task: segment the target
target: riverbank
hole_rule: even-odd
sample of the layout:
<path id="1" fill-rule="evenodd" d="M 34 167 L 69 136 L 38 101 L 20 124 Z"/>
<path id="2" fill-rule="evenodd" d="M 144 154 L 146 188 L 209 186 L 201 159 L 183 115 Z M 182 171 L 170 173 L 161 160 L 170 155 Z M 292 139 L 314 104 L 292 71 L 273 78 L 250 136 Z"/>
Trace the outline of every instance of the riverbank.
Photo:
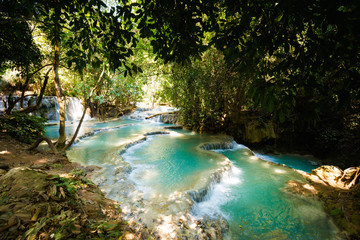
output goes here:
<path id="1" fill-rule="evenodd" d="M 29 152 L 25 149 L 29 146 L 19 142 L 4 134 L 0 134 L 0 176 L 0 186 L 4 186 L 2 192 L 0 210 L 0 232 L 9 233 L 0 239 L 14 239 L 10 236 L 23 236 L 29 231 L 42 236 L 50 238 L 55 231 L 63 229 L 61 233 L 67 236 L 78 236 L 80 233 L 93 238 L 110 238 L 114 236 L 127 236 L 122 239 L 141 239 L 145 236 L 156 239 L 156 233 L 151 232 L 141 221 L 129 221 L 125 223 L 122 212 L 117 202 L 105 198 L 103 193 L 97 187 L 84 177 L 96 168 L 91 166 L 84 168 L 77 164 L 70 163 L 65 156 L 36 152 Z M 317 197 L 325 203 L 325 208 L 335 221 L 345 239 L 357 239 L 359 235 L 359 204 L 359 191 L 339 189 L 329 186 L 324 189 L 323 184 L 314 186 L 312 195 Z M 185 220 L 179 221 L 180 228 L 185 232 L 190 231 L 190 225 L 187 225 Z M 209 221 L 196 222 L 197 226 L 203 225 L 201 229 L 210 228 Z M 306 185 L 300 188 L 293 182 L 288 182 L 299 189 L 307 189 Z M 71 186 L 75 187 L 76 193 L 72 194 Z M 16 195 L 24 192 L 33 194 Z M 214 236 L 222 229 L 216 230 Z M 79 217 L 79 221 L 71 220 Z M 218 226 L 215 222 L 210 225 Z M 206 232 L 205 236 L 212 236 Z M 50 229 L 49 225 L 56 226 Z"/>
<path id="2" fill-rule="evenodd" d="M 323 165 L 310 173 L 300 172 L 308 181 L 308 183 L 302 183 L 295 181 L 289 181 L 288 184 L 287 190 L 296 194 L 300 194 L 306 196 L 315 197 L 321 200 L 324 204 L 326 212 L 330 215 L 340 231 L 340 235 L 342 239 L 360 239 L 360 167 L 354 167 L 343 170 L 334 166 Z"/>
<path id="3" fill-rule="evenodd" d="M 359 166 L 359 161 L 358 157 L 353 157 L 357 150 L 355 147 L 354 151 L 349 151 L 345 157 L 339 160 L 341 154 L 330 156 L 334 149 L 327 154 L 321 154 L 322 147 L 317 145 L 315 149 L 310 148 L 311 143 L 319 139 L 313 136 L 314 140 L 305 142 L 306 137 L 298 139 L 294 136 L 290 134 L 284 134 L 277 136 L 274 131 L 275 127 L 268 127 L 272 124 L 255 124 L 250 134 L 243 134 L 251 130 L 243 130 L 243 132 L 229 131 L 233 134 L 238 133 L 236 140 L 248 146 L 254 151 L 258 151 L 265 154 L 275 155 L 284 154 L 295 154 L 306 155 L 311 154 L 322 159 L 316 164 L 333 164 L 343 167 L 344 171 L 337 167 L 333 166 L 322 166 L 316 169 L 310 174 L 303 172 L 300 173 L 309 181 L 305 184 L 294 181 L 289 181 L 287 190 L 296 193 L 320 199 L 323 203 L 327 214 L 332 218 L 339 229 L 341 238 L 346 239 L 360 239 L 360 182 L 359 171 L 360 167 L 346 168 L 350 166 Z M 348 148 L 358 141 L 356 137 L 352 143 L 348 142 L 356 136 L 345 141 L 343 141 L 339 144 Z M 323 145 L 330 141 L 334 141 L 335 137 L 323 142 Z M 255 136 L 255 139 L 246 138 L 246 136 Z M 258 122 L 257 118 L 252 121 Z M 256 141 L 250 143 L 249 140 Z M 354 158 L 349 160 L 350 156 Z M 350 136 L 353 135 L 346 133 Z"/>
<path id="4" fill-rule="evenodd" d="M 0 185 L 1 189 L 0 204 L 0 239 L 17 239 L 22 237 L 32 239 L 67 239 L 71 238 L 114 239 L 157 239 L 156 235 L 140 223 L 132 222 L 125 222 L 122 218 L 122 212 L 117 202 L 107 199 L 97 186 L 83 176 L 92 171 L 91 167 L 85 168 L 68 161 L 66 157 L 43 152 L 30 152 L 26 149 L 30 146 L 17 141 L 5 134 L 0 133 Z"/>

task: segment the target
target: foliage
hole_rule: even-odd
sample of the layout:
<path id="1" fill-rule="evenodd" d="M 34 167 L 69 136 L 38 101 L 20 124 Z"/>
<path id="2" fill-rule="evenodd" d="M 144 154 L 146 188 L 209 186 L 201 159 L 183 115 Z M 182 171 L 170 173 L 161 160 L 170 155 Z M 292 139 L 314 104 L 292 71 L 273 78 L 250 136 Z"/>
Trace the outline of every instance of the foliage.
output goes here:
<path id="1" fill-rule="evenodd" d="M 44 134 L 45 128 L 44 124 L 46 120 L 42 118 L 35 115 L 32 116 L 27 114 L 21 113 L 15 113 L 11 115 L 7 115 L 0 117 L 0 131 L 5 132 L 9 134 L 20 141 L 27 143 L 30 143 L 36 140 L 40 135 Z"/>
<path id="2" fill-rule="evenodd" d="M 214 46 L 224 54 L 227 62 L 235 64 L 239 73 L 248 73 L 251 80 L 249 96 L 260 109 L 273 113 L 274 117 L 280 122 L 291 121 L 299 128 L 305 129 L 313 127 L 323 119 L 333 117 L 335 121 L 349 114 L 360 111 L 358 107 L 354 109 L 355 103 L 359 103 L 359 47 L 357 43 L 360 34 L 357 28 L 359 21 L 359 1 L 342 2 L 334 1 L 327 2 L 311 0 L 306 2 L 290 1 L 277 1 L 273 2 L 259 1 L 217 1 L 205 2 L 197 0 L 187 1 L 157 1 L 145 0 L 141 2 L 144 6 L 140 27 L 142 35 L 152 38 L 152 44 L 157 55 L 167 60 L 185 61 L 192 55 L 198 56 L 205 47 Z M 205 40 L 204 36 L 211 36 L 209 44 Z M 150 31 L 146 28 L 155 29 Z"/>
<path id="3" fill-rule="evenodd" d="M 19 239 L 109 239 L 118 239 L 123 233 L 128 226 L 120 217 L 121 210 L 118 205 L 114 204 L 110 201 L 105 199 L 101 191 L 93 184 L 88 184 L 84 182 L 84 171 L 77 169 L 72 171 L 73 176 L 68 178 L 50 175 L 28 169 L 23 169 L 12 175 L 16 181 L 3 179 L 1 190 L 4 194 L 1 195 L 2 207 L 9 209 L 9 213 L 17 217 L 22 222 L 22 226 L 13 226 L 12 231 L 2 230 L 1 233 L 2 239 L 12 239 L 14 235 Z M 16 204 L 18 210 L 14 210 L 8 206 Z M 23 189 L 23 191 L 16 190 L 20 185 Z M 6 217 L 3 213 L 1 217 Z"/>
<path id="4" fill-rule="evenodd" d="M 20 67 L 25 67 L 33 63 L 38 63 L 41 57 L 41 53 L 32 36 L 32 30 L 29 23 L 16 19 L 20 16 L 27 16 L 31 7 L 29 3 L 23 3 L 26 1 L 1 1 L 0 10 L 0 68 L 5 66 L 4 65 Z"/>
<path id="5" fill-rule="evenodd" d="M 201 54 L 206 48 L 202 40 L 204 36 L 203 31 L 207 29 L 206 22 L 203 16 L 207 13 L 209 13 L 213 3 L 208 1 L 191 0 L 183 1 L 174 1 L 162 0 L 158 1 L 150 0 L 140 0 L 140 7 L 137 11 L 139 21 L 138 28 L 140 31 L 142 37 L 150 39 L 155 53 L 166 62 L 171 61 L 189 62 L 190 56 L 194 56 L 200 58 Z"/>
<path id="6" fill-rule="evenodd" d="M 213 49 L 209 49 L 203 56 L 202 60 L 193 61 L 191 65 L 174 64 L 172 68 L 172 77 L 170 81 L 171 85 L 168 89 L 168 94 L 172 104 L 179 108 L 182 114 L 183 122 L 192 129 L 199 131 L 216 131 L 223 130 L 230 121 L 234 121 L 239 111 L 246 106 L 245 96 L 246 88 L 244 81 L 245 76 L 239 74 L 233 71 L 233 66 L 226 64 L 222 53 Z"/>

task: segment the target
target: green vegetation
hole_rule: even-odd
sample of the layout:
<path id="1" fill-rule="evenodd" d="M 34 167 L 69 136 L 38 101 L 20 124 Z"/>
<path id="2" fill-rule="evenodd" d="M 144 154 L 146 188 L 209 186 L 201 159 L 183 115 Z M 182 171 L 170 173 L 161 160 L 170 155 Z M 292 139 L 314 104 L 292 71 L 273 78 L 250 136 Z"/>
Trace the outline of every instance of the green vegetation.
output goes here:
<path id="1" fill-rule="evenodd" d="M 187 1 L 149 0 L 129 1 L 125 0 L 113 1 L 92 0 L 87 2 L 75 1 L 23 1 L 4 1 L 0 8 L 0 42 L 2 43 L 0 65 L 2 92 L 7 93 L 29 89 L 39 94 L 42 87 L 46 87 L 45 94 L 57 96 L 60 108 L 60 124 L 57 148 L 66 150 L 64 129 L 65 125 L 65 96 L 75 96 L 81 98 L 97 117 L 117 116 L 140 101 L 145 100 L 151 103 L 167 103 L 179 108 L 183 123 L 190 128 L 202 132 L 226 132 L 241 141 L 248 112 L 252 120 L 274 125 L 278 137 L 276 144 L 295 149 L 301 146 L 305 151 L 313 150 L 318 156 L 344 158 L 343 166 L 358 164 L 360 137 L 360 101 L 359 30 L 359 1 L 340 2 L 336 1 L 325 2 L 312 0 L 306 2 L 290 1 L 205 1 L 195 0 Z M 16 74 L 10 74 L 13 68 L 17 69 Z"/>
<path id="2" fill-rule="evenodd" d="M 0 200 L 1 232 L 1 239 L 103 239 L 118 239 L 128 231 L 132 231 L 131 227 L 120 218 L 121 214 L 121 210 L 118 205 L 104 197 L 102 192 L 93 184 L 88 184 L 89 181 L 85 179 L 82 172 L 78 170 L 74 170 L 74 175 L 63 177 L 49 175 L 43 172 L 32 170 L 28 168 L 14 168 L 8 172 L 5 176 L 0 179 L 0 188 L 1 196 Z"/>
<path id="3" fill-rule="evenodd" d="M 9 134 L 16 139 L 23 142 L 27 143 L 31 143 L 44 134 L 44 128 L 45 128 L 44 124 L 46 121 L 46 119 L 39 117 L 35 115 L 33 116 L 23 113 L 15 113 L 11 115 L 5 116 L 0 118 L 0 131 L 5 132 Z"/>
<path id="4" fill-rule="evenodd" d="M 225 131 L 230 124 L 229 119 L 233 119 L 237 117 L 240 112 L 250 105 L 246 100 L 246 92 L 247 88 L 246 81 L 240 77 L 241 74 L 226 64 L 223 54 L 215 49 L 210 49 L 204 53 L 201 60 L 194 60 L 191 65 L 174 64 L 172 67 L 172 76 L 169 85 L 167 89 L 170 100 L 174 105 L 180 108 L 183 123 L 188 127 L 194 130 L 202 132 L 212 132 Z"/>

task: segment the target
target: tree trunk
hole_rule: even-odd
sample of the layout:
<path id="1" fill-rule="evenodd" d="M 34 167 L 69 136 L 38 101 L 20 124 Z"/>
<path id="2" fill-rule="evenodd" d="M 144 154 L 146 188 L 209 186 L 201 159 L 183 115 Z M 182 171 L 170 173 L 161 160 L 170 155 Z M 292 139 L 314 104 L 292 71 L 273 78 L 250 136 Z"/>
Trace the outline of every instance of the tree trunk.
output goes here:
<path id="1" fill-rule="evenodd" d="M 58 152 L 57 150 L 50 139 L 50 138 L 43 136 L 41 137 L 36 141 L 32 144 L 28 150 L 33 150 L 37 148 L 39 146 L 41 142 L 45 141 L 47 142 L 49 147 L 53 152 L 53 153 L 57 154 Z"/>
<path id="2" fill-rule="evenodd" d="M 54 79 L 57 101 L 58 99 L 59 111 L 60 118 L 59 123 L 59 137 L 56 146 L 59 150 L 65 147 L 66 138 L 65 133 L 65 98 L 62 93 L 62 90 L 59 76 L 60 56 L 60 28 L 59 24 L 60 16 L 60 9 L 56 7 L 54 10 L 55 10 L 55 15 L 56 19 L 55 26 L 54 52 Z"/>
<path id="3" fill-rule="evenodd" d="M 25 94 L 26 88 L 27 88 L 30 81 L 30 75 L 29 77 L 28 67 L 26 67 L 26 78 L 25 82 L 22 87 L 22 90 L 20 102 L 20 109 L 23 109 L 23 105 Z"/>
<path id="4" fill-rule="evenodd" d="M 54 64 L 48 64 L 44 65 L 39 68 L 32 73 L 30 73 L 28 72 L 28 68 L 27 66 L 26 75 L 26 80 L 22 88 L 22 93 L 20 101 L 20 108 L 23 108 L 23 103 L 25 95 L 25 93 L 26 89 L 29 84 L 30 80 L 34 74 L 35 74 L 40 71 L 44 68 L 48 66 L 52 66 Z M 46 73 L 45 78 L 47 77 L 50 70 Z"/>
<path id="5" fill-rule="evenodd" d="M 43 97 L 48 81 L 49 76 L 48 75 L 51 69 L 51 67 L 47 72 L 44 78 L 45 78 L 44 81 L 43 85 L 41 89 L 40 94 L 37 99 L 36 104 L 33 106 L 29 106 L 26 108 L 22 110 L 20 110 L 20 112 L 27 113 L 33 112 L 34 111 L 40 108 L 40 107 Z"/>
<path id="6" fill-rule="evenodd" d="M 13 94 L 15 90 L 12 90 L 12 93 L 11 91 L 8 97 L 7 104 L 7 108 L 5 110 L 5 114 L 10 115 L 13 109 L 16 105 L 16 104 L 19 100 L 20 99 L 14 100 L 13 98 Z M 6 104 L 5 105 L 6 107 Z"/>
<path id="7" fill-rule="evenodd" d="M 96 85 L 95 86 L 91 91 L 89 96 L 84 107 L 83 113 L 76 130 L 70 142 L 64 147 L 63 151 L 67 150 L 74 142 L 77 136 L 82 124 L 87 109 L 90 104 L 91 98 L 93 95 L 96 89 L 99 85 L 102 79 L 103 75 L 105 72 L 105 65 L 103 65 L 103 69 L 100 75 Z M 84 80 L 84 75 L 83 78 Z"/>

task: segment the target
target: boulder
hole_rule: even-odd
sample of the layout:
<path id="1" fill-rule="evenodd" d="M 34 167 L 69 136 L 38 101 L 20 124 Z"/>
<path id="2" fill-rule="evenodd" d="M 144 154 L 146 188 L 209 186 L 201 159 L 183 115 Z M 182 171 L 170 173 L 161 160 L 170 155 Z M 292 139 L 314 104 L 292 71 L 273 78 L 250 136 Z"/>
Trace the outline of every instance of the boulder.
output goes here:
<path id="1" fill-rule="evenodd" d="M 311 174 L 307 177 L 312 181 L 317 182 L 322 182 L 323 184 L 338 188 L 347 189 L 349 189 L 356 185 L 359 181 L 360 171 L 360 167 L 352 167 L 347 169 L 343 171 L 339 167 L 333 166 L 325 165 L 313 170 Z"/>
<path id="2" fill-rule="evenodd" d="M 276 137 L 274 125 L 271 121 L 265 122 L 261 122 L 257 120 L 254 120 L 246 122 L 245 121 L 244 126 L 245 130 L 243 138 L 244 141 L 250 143 L 257 143 L 268 140 L 277 138 Z"/>
<path id="3" fill-rule="evenodd" d="M 360 179 L 359 177 L 360 173 L 360 167 L 350 167 L 352 168 L 348 168 L 343 171 L 343 175 L 340 180 L 344 183 L 345 186 L 348 186 L 348 188 L 352 188 L 354 186 L 358 183 L 359 183 Z"/>

